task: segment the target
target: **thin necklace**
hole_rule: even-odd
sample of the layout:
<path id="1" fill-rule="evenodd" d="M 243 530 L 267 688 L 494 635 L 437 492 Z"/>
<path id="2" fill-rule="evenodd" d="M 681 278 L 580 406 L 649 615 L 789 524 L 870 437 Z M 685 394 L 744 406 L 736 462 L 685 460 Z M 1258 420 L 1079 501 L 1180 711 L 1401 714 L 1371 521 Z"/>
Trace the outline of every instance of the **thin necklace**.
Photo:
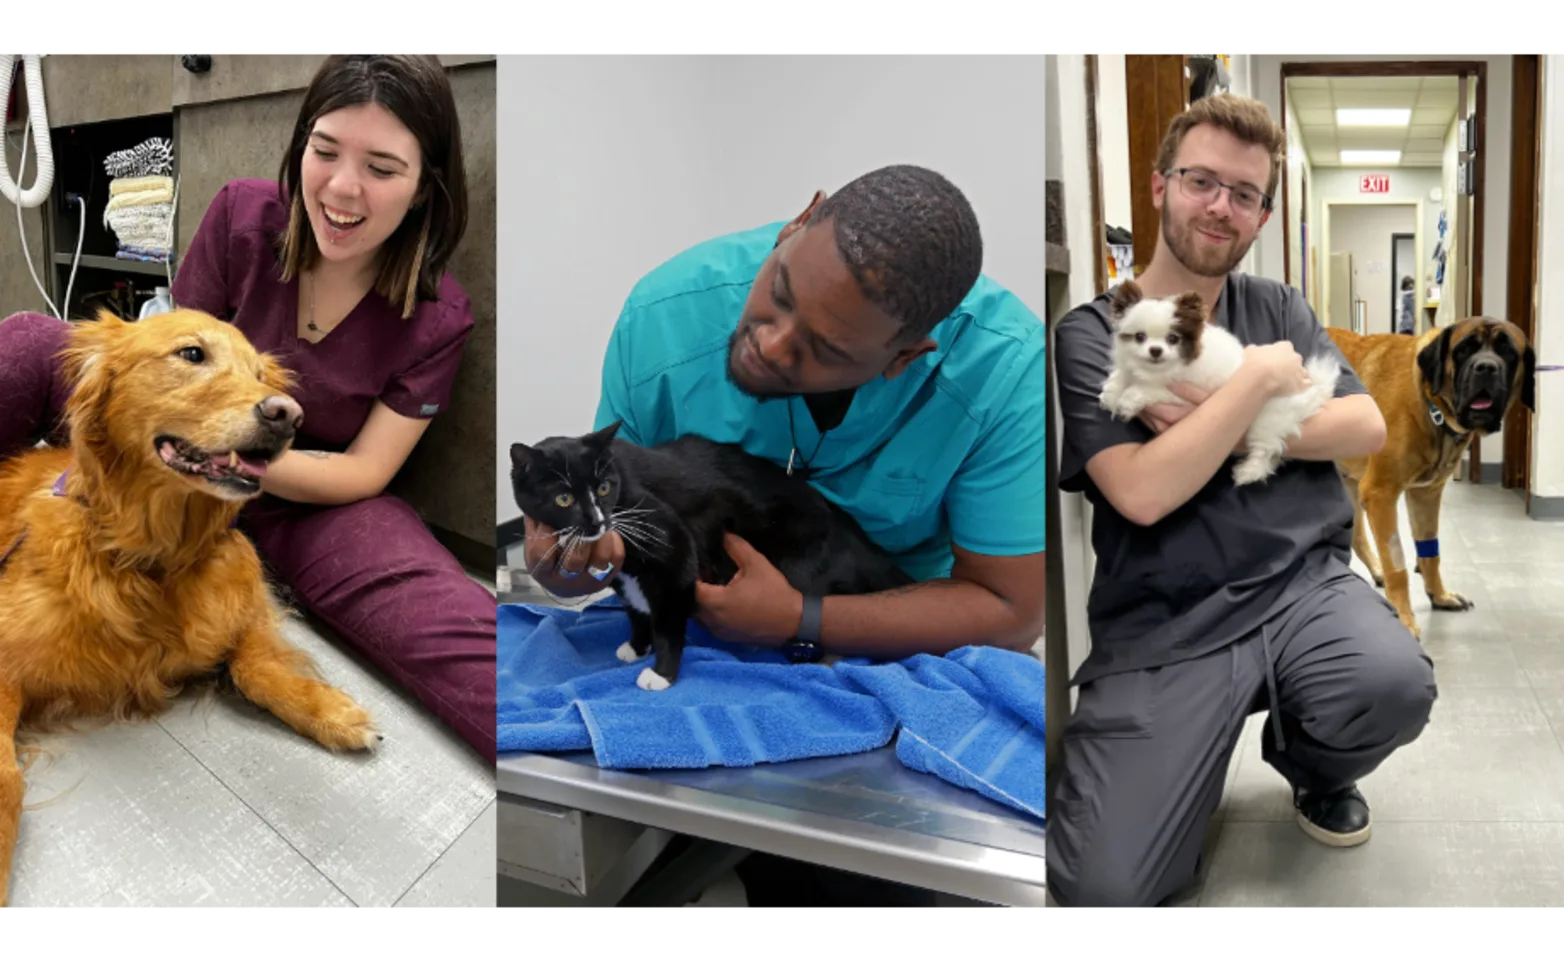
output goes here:
<path id="1" fill-rule="evenodd" d="M 787 400 L 787 406 L 792 447 L 787 468 L 787 475 L 794 475 L 795 460 L 799 459 L 792 403 L 792 397 Z M 821 431 L 820 437 L 814 450 L 808 459 L 803 460 L 804 474 L 806 478 L 811 471 L 813 461 L 818 454 L 826 435 L 830 431 Z"/>
<path id="2" fill-rule="evenodd" d="M 309 311 L 306 325 L 309 330 L 316 333 L 322 332 L 315 322 L 315 278 L 313 273 L 309 273 Z"/>

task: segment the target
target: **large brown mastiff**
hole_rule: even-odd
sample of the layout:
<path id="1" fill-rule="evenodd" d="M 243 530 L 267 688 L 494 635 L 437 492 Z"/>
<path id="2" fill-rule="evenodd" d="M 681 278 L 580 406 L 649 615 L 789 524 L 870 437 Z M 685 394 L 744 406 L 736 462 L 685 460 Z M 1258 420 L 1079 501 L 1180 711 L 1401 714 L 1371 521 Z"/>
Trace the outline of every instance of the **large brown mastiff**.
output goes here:
<path id="1" fill-rule="evenodd" d="M 1355 508 L 1354 549 L 1414 636 L 1421 635 L 1410 606 L 1407 567 L 1397 525 L 1397 503 L 1405 492 L 1416 550 L 1418 570 L 1435 610 L 1469 610 L 1473 603 L 1448 589 L 1439 574 L 1438 523 L 1443 490 L 1473 438 L 1496 431 L 1515 402 L 1534 410 L 1534 351 L 1523 332 L 1513 323 L 1477 316 L 1414 337 L 1402 334 L 1361 335 L 1332 327 L 1328 332 L 1378 404 L 1387 425 L 1387 439 L 1379 454 L 1338 463 Z"/>

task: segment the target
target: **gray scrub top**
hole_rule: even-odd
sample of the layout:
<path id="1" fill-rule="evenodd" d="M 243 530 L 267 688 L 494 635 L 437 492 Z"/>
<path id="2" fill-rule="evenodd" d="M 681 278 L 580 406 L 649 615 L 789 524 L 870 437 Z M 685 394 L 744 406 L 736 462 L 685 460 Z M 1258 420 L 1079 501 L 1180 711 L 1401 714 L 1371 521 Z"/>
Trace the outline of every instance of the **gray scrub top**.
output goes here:
<path id="1" fill-rule="evenodd" d="M 1084 493 L 1095 507 L 1092 537 L 1097 566 L 1087 607 L 1093 649 L 1073 680 L 1077 685 L 1113 673 L 1154 668 L 1203 656 L 1246 637 L 1298 599 L 1340 576 L 1357 576 L 1349 570 L 1353 511 L 1334 462 L 1286 461 L 1267 482 L 1237 488 L 1231 478 L 1232 457 L 1192 499 L 1154 525 L 1142 527 L 1122 517 L 1091 482 L 1085 464 L 1099 452 L 1121 444 L 1150 442 L 1156 435 L 1140 421 L 1116 421 L 1097 401 L 1112 366 L 1112 334 L 1108 293 L 1069 313 L 1056 327 L 1056 375 L 1064 425 L 1059 488 Z M 1253 276 L 1230 274 L 1210 321 L 1232 332 L 1244 344 L 1262 345 L 1287 339 L 1305 359 L 1327 350 L 1343 364 L 1336 397 L 1367 392 L 1298 291 L 1290 286 Z"/>

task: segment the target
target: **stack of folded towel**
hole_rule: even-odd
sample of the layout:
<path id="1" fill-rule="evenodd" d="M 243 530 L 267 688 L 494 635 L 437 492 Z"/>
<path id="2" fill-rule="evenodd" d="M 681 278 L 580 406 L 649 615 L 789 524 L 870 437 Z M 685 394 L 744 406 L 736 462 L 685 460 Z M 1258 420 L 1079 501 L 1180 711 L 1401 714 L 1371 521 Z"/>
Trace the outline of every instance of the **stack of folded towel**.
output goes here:
<path id="1" fill-rule="evenodd" d="M 134 148 L 112 154 L 105 160 L 105 169 L 114 178 L 110 184 L 110 200 L 105 211 L 104 223 L 116 236 L 118 244 L 117 258 L 166 262 L 171 255 L 174 188 L 172 173 L 172 143 L 164 138 L 152 138 Z"/>

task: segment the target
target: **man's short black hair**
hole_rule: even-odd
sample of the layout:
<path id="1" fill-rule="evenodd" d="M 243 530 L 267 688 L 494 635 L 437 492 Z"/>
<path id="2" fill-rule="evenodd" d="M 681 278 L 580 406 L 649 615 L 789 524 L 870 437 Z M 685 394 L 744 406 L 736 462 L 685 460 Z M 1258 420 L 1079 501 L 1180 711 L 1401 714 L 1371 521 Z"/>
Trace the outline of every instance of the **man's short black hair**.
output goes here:
<path id="1" fill-rule="evenodd" d="M 909 164 L 883 167 L 857 178 L 820 204 L 809 223 L 831 221 L 838 250 L 867 299 L 902 324 L 902 339 L 920 339 L 954 311 L 979 278 L 982 262 L 982 241 L 975 213 L 961 191 L 937 172 Z"/>

